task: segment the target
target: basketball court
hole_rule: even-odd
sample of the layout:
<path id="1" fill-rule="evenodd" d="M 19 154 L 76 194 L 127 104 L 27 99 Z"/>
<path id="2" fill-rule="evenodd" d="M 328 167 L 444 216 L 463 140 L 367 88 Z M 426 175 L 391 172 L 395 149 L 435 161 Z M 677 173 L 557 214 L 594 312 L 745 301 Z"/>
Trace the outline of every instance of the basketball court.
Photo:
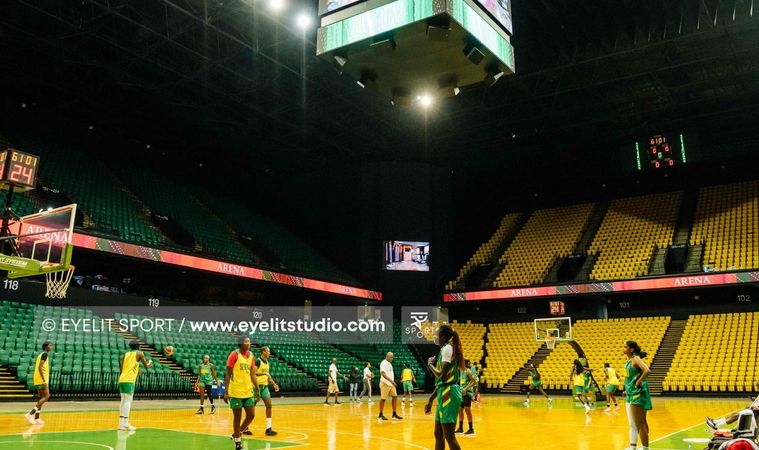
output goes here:
<path id="1" fill-rule="evenodd" d="M 45 414 L 46 425 L 30 427 L 23 415 L 29 404 L 3 404 L 0 424 L 0 448 L 23 448 L 33 450 L 105 449 L 120 450 L 151 448 L 194 450 L 229 447 L 231 426 L 229 410 L 222 403 L 216 414 L 195 416 L 197 401 L 136 401 L 130 420 L 137 432 L 117 432 L 115 426 L 118 422 L 118 404 L 114 402 L 60 403 L 51 402 Z M 397 450 L 434 448 L 433 418 L 424 414 L 424 397 L 418 396 L 413 409 L 407 405 L 398 412 L 404 419 L 400 421 L 377 422 L 378 405 L 344 403 L 339 406 L 324 406 L 319 398 L 273 399 L 273 428 L 280 434 L 272 438 L 264 436 L 264 410 L 258 406 L 251 429 L 253 436 L 243 440 L 247 449 L 291 448 L 305 446 L 322 449 L 356 448 Z M 535 399 L 529 408 L 522 404 L 523 396 L 486 396 L 484 405 L 473 407 L 476 438 L 459 437 L 462 448 L 492 448 L 615 450 L 627 447 L 628 425 L 624 412 L 604 413 L 601 401 L 587 417 L 582 407 L 565 397 L 556 398 L 550 408 L 545 401 Z M 703 416 L 719 417 L 745 406 L 746 402 L 738 400 L 656 399 L 649 420 L 653 448 L 658 450 L 687 448 L 682 439 L 709 437 Z M 385 404 L 385 412 L 390 411 L 390 404 Z"/>

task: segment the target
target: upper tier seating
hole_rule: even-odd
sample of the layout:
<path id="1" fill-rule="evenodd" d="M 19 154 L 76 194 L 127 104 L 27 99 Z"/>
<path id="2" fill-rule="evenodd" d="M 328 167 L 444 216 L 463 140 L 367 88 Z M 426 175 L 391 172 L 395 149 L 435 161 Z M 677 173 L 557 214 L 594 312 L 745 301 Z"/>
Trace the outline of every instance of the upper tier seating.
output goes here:
<path id="1" fill-rule="evenodd" d="M 611 204 L 597 233 L 588 251 L 588 255 L 598 254 L 598 258 L 590 274 L 591 279 L 602 280 L 623 279 L 647 275 L 651 258 L 656 247 L 663 248 L 671 245 L 678 213 L 682 191 L 615 200 Z"/>
<path id="2" fill-rule="evenodd" d="M 499 262 L 505 265 L 503 270 L 494 282 L 494 287 L 525 286 L 544 282 L 545 273 L 556 260 L 571 255 L 582 234 L 595 204 L 589 203 L 585 204 L 535 211 L 506 251 L 500 258 Z"/>
<path id="3" fill-rule="evenodd" d="M 759 312 L 747 313 L 695 315 L 690 316 L 672 363 L 663 384 L 663 391 L 728 392 L 756 392 L 755 384 L 759 379 L 759 369 L 756 350 L 759 346 Z"/>
<path id="4" fill-rule="evenodd" d="M 759 181 L 748 182 L 708 187 L 700 189 L 695 218 L 690 239 L 690 245 L 704 244 L 703 264 L 709 266 L 709 270 L 724 271 L 759 268 L 759 262 L 759 191 Z"/>

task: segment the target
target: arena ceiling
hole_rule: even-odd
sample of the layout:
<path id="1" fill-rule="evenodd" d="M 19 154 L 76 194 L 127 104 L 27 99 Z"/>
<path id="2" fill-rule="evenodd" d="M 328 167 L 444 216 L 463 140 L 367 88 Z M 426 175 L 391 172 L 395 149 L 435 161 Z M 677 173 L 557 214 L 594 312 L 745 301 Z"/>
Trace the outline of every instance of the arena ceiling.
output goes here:
<path id="1" fill-rule="evenodd" d="M 464 89 L 458 96 L 429 107 L 394 108 L 386 99 L 360 89 L 355 82 L 315 56 L 316 0 L 293 0 L 276 15 L 263 0 L 10 0 L 0 3 L 0 77 L 3 100 L 34 102 L 71 117 L 101 125 L 142 140 L 207 151 L 224 148 L 269 164 L 303 165 L 313 161 L 418 160 L 452 162 L 525 149 L 544 155 L 593 140 L 611 142 L 660 130 L 699 127 L 728 130 L 754 128 L 759 112 L 759 12 L 753 0 L 515 0 L 513 8 L 517 75 L 505 77 L 488 90 L 481 86 Z M 301 12 L 309 14 L 314 25 L 304 33 L 296 26 L 294 17 Z M 593 152 L 604 152 L 604 146 L 589 146 Z"/>

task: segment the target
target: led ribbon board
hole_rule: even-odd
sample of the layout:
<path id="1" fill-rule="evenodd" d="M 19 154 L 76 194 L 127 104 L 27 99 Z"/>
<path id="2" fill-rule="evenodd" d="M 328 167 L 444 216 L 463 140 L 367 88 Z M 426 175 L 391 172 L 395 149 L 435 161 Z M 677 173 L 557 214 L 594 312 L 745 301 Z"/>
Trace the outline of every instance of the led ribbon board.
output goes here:
<path id="1" fill-rule="evenodd" d="M 76 247 L 169 264 L 210 272 L 303 288 L 373 300 L 382 300 L 382 293 L 374 291 L 286 274 L 215 260 L 157 249 L 78 233 L 73 233 L 72 244 Z"/>
<path id="2" fill-rule="evenodd" d="M 655 290 L 664 290 L 686 288 L 694 288 L 745 283 L 759 283 L 759 271 L 748 272 L 729 273 L 694 276 L 684 276 L 607 282 L 552 286 L 541 286 L 513 288 L 494 290 L 444 294 L 444 302 L 528 298 L 547 297 L 569 295 Z"/>

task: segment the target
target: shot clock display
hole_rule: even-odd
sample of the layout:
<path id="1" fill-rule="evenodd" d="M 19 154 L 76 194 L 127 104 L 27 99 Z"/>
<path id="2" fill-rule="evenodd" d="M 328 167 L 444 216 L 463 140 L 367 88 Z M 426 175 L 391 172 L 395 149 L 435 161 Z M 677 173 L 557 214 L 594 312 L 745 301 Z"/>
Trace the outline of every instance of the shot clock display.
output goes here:
<path id="1" fill-rule="evenodd" d="M 10 185 L 17 192 L 27 191 L 35 188 L 40 159 L 38 156 L 29 154 L 13 149 L 7 149 L 0 152 L 0 186 Z"/>
<path id="2" fill-rule="evenodd" d="M 550 303 L 549 301 L 550 309 L 550 314 L 553 315 L 557 316 L 564 315 L 565 313 L 565 307 L 564 302 L 560 301 L 551 301 Z"/>

